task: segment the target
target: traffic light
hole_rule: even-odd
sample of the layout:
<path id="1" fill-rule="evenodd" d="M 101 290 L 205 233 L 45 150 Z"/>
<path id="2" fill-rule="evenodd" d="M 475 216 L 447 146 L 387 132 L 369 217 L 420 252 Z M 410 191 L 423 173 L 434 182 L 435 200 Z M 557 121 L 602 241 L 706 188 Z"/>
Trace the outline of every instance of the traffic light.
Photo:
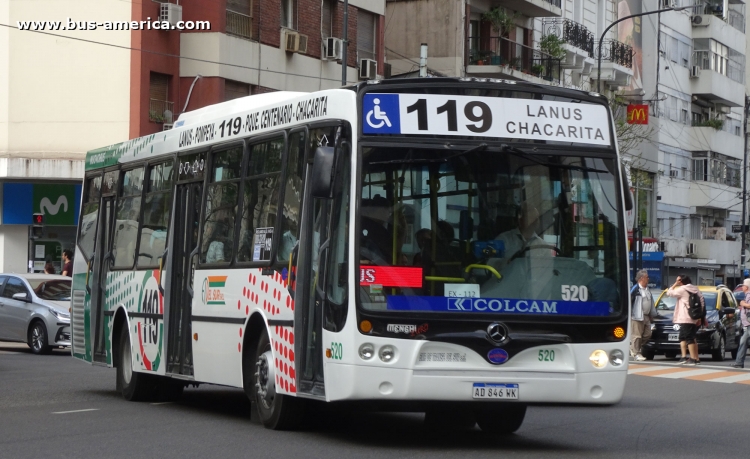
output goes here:
<path id="1" fill-rule="evenodd" d="M 44 214 L 40 213 L 34 213 L 32 217 L 32 238 L 35 239 L 41 238 L 43 234 L 44 224 Z"/>

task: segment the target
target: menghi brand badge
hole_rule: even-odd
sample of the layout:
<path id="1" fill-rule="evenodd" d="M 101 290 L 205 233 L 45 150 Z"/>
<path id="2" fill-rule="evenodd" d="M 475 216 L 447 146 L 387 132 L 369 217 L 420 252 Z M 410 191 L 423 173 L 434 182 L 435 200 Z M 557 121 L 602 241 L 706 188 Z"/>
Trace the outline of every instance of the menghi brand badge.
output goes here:
<path id="1" fill-rule="evenodd" d="M 225 305 L 223 288 L 225 287 L 227 276 L 207 276 L 204 280 L 202 290 L 202 295 L 203 303 L 207 305 Z"/>

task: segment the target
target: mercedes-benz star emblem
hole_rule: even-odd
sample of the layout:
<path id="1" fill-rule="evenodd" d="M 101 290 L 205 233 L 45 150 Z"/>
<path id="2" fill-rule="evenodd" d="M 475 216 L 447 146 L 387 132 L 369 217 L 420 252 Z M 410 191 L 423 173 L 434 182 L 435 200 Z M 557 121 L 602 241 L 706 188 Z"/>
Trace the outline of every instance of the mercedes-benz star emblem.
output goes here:
<path id="1" fill-rule="evenodd" d="M 501 343 L 507 339 L 508 335 L 508 331 L 507 327 L 503 324 L 499 323 L 493 323 L 487 327 L 487 331 L 489 338 L 493 341 L 497 343 Z"/>

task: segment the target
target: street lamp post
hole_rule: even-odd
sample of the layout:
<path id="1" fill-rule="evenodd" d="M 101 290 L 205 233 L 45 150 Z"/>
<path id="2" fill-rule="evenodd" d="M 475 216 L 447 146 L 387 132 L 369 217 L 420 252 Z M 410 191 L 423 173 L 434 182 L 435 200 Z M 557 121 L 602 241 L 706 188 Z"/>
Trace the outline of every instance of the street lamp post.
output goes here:
<path id="1" fill-rule="evenodd" d="M 623 17 L 611 23 L 604 31 L 601 35 L 598 45 L 597 81 L 597 92 L 601 93 L 601 75 L 602 47 L 602 43 L 607 32 L 615 25 L 627 19 L 670 11 L 679 11 L 694 7 L 692 6 L 682 6 L 680 7 L 666 8 L 658 10 L 635 14 Z"/>

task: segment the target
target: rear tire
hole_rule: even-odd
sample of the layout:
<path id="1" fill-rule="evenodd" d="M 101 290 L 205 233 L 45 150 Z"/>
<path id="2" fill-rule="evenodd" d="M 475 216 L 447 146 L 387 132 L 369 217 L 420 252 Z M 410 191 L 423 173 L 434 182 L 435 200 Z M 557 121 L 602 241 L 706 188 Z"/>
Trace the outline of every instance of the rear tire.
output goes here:
<path id="1" fill-rule="evenodd" d="M 275 430 L 289 430 L 298 426 L 304 415 L 304 403 L 301 399 L 276 392 L 274 358 L 267 332 L 264 328 L 256 346 L 255 359 L 255 364 L 251 371 L 253 375 L 253 401 L 256 405 L 257 412 L 263 425 L 267 428 Z"/>
<path id="2" fill-rule="evenodd" d="M 117 370 L 116 374 L 117 382 L 117 389 L 126 401 L 141 401 L 146 400 L 149 396 L 154 394 L 158 382 L 154 376 L 133 371 L 131 343 L 127 322 L 123 320 L 119 337 L 117 360 Z"/>
<path id="3" fill-rule="evenodd" d="M 511 434 L 518 430 L 522 424 L 527 410 L 527 405 L 523 404 L 507 403 L 492 409 L 479 410 L 476 414 L 477 423 L 482 430 L 489 433 L 498 434 Z"/>
<path id="4" fill-rule="evenodd" d="M 719 348 L 712 350 L 712 360 L 717 361 L 723 361 L 725 358 L 726 347 L 725 346 L 725 340 L 723 336 L 721 336 L 720 339 Z"/>
<path id="5" fill-rule="evenodd" d="M 46 327 L 41 320 L 35 320 L 32 324 L 28 331 L 27 338 L 27 343 L 33 353 L 39 355 L 50 353 L 51 349 L 48 343 L 48 336 Z"/>

